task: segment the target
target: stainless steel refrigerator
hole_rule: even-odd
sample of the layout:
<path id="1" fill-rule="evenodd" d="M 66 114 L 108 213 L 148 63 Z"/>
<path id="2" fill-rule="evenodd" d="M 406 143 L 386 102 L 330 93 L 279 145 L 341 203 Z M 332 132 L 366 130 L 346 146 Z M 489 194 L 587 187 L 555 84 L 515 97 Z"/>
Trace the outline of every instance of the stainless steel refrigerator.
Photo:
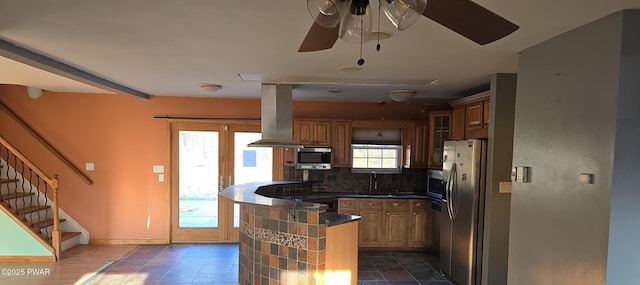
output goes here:
<path id="1" fill-rule="evenodd" d="M 471 285 L 480 284 L 482 253 L 482 242 L 484 213 L 486 141 L 474 139 L 462 141 L 448 141 L 444 142 L 443 165 L 443 176 L 446 187 L 442 205 L 440 231 L 440 268 L 441 272 L 448 275 L 460 285 Z"/>

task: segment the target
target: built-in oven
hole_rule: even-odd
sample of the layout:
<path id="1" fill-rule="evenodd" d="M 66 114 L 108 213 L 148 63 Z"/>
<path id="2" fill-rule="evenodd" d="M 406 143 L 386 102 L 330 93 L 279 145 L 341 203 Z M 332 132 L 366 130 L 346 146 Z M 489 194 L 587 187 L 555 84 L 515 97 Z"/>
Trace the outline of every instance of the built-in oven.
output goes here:
<path id="1" fill-rule="evenodd" d="M 427 173 L 427 195 L 438 200 L 442 200 L 444 196 L 444 191 L 445 187 L 442 170 L 438 170 L 430 169 Z"/>

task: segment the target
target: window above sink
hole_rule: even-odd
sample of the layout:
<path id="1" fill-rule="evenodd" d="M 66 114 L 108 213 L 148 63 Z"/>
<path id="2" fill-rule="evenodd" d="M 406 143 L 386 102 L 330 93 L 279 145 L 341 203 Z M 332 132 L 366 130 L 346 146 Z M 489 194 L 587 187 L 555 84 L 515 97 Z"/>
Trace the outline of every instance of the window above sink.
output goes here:
<path id="1" fill-rule="evenodd" d="M 402 145 L 384 145 L 362 144 L 352 144 L 352 172 L 357 173 L 369 173 L 373 172 L 380 173 L 401 173 L 402 158 L 401 153 Z"/>

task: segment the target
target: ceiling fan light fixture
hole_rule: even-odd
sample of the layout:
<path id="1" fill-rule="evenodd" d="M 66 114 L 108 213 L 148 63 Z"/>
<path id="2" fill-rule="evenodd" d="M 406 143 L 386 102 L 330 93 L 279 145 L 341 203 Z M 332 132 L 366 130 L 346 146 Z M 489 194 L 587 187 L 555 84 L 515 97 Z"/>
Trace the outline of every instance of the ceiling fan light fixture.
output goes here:
<path id="1" fill-rule="evenodd" d="M 408 28 L 412 25 L 419 19 L 426 8 L 427 0 L 379 0 L 387 17 L 398 30 L 404 30 Z"/>
<path id="2" fill-rule="evenodd" d="M 388 95 L 393 101 L 400 102 L 404 102 L 409 100 L 415 96 L 416 91 L 414 90 L 390 90 L 392 91 L 388 91 Z"/>
<path id="3" fill-rule="evenodd" d="M 343 40 L 350 43 L 363 43 L 367 42 L 371 39 L 372 31 L 372 14 L 370 11 L 368 0 L 354 0 L 352 1 L 348 0 L 346 1 L 349 5 L 349 11 L 344 13 L 340 22 L 339 29 L 339 37 Z"/>
<path id="4" fill-rule="evenodd" d="M 336 27 L 340 23 L 341 17 L 344 11 L 345 4 L 343 3 L 347 1 L 335 0 L 307 0 L 307 7 L 310 14 L 319 25 L 326 28 L 331 28 Z"/>

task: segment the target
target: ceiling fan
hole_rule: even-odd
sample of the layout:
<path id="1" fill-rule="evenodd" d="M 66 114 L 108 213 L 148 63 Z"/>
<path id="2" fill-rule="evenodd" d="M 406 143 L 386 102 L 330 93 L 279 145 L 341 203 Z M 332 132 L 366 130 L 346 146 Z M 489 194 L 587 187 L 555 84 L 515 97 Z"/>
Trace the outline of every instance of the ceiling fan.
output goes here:
<path id="1" fill-rule="evenodd" d="M 469 0 L 379 0 L 378 13 L 383 10 L 388 19 L 401 31 L 411 26 L 422 15 L 481 45 L 490 43 L 506 36 L 517 30 L 518 26 L 485 8 Z M 297 52 L 307 52 L 323 50 L 332 48 L 338 38 L 351 42 L 362 43 L 371 39 L 371 16 L 369 0 L 307 0 L 307 5 L 310 13 L 315 20 L 299 48 Z M 357 64 L 365 63 L 362 57 Z"/>

